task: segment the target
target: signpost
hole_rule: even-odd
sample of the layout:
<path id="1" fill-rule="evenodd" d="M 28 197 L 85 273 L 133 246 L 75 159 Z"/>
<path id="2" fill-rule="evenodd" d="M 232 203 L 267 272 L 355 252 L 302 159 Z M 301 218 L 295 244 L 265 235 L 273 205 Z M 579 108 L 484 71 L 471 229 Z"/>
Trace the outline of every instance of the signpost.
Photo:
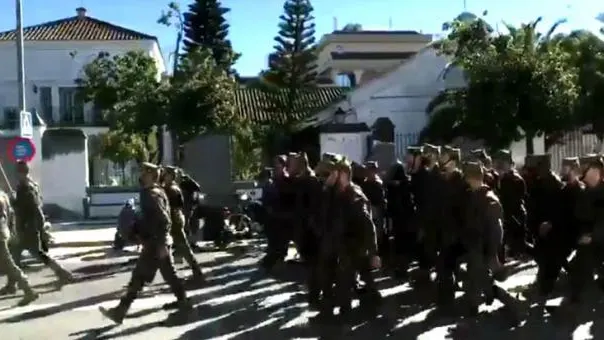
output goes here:
<path id="1" fill-rule="evenodd" d="M 29 112 L 25 111 L 21 111 L 20 114 L 20 136 L 23 138 L 29 138 L 29 139 L 33 138 L 33 133 L 32 114 Z"/>
<path id="2" fill-rule="evenodd" d="M 11 160 L 15 162 L 21 160 L 26 162 L 30 162 L 34 157 L 36 153 L 36 148 L 33 142 L 30 138 L 17 137 L 11 140 L 8 145 L 8 155 Z"/>

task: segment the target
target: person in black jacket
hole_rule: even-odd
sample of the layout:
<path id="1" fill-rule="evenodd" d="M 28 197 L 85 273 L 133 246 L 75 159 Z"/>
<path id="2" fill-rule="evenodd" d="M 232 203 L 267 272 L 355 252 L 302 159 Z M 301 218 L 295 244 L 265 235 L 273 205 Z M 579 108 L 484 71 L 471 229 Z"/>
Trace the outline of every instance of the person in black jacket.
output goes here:
<path id="1" fill-rule="evenodd" d="M 493 156 L 498 175 L 495 191 L 499 197 L 504 211 L 504 243 L 499 255 L 500 261 L 505 262 L 506 256 L 515 257 L 523 255 L 526 251 L 527 228 L 526 225 L 527 214 L 525 204 L 525 199 L 527 195 L 527 190 L 525 181 L 514 167 L 512 156 L 509 150 L 499 150 Z"/>
<path id="2" fill-rule="evenodd" d="M 417 236 L 412 224 L 412 220 L 415 208 L 414 207 L 410 179 L 406 172 L 404 165 L 399 161 L 391 167 L 387 184 L 387 214 L 393 237 L 394 273 L 396 277 L 402 278 L 406 277 L 409 265 L 413 258 L 416 245 Z"/>
<path id="3" fill-rule="evenodd" d="M 576 253 L 570 265 L 570 283 L 568 292 L 561 303 L 562 311 L 570 314 L 583 302 L 584 294 L 588 285 L 594 280 L 594 271 L 598 270 L 602 261 L 602 257 L 601 248 L 604 243 L 604 186 L 602 173 L 604 170 L 604 164 L 601 159 L 597 159 L 586 165 L 586 169 L 583 178 L 586 187 L 585 192 L 585 197 L 587 204 L 582 204 L 585 210 L 581 210 L 585 222 L 580 224 L 577 232 Z"/>

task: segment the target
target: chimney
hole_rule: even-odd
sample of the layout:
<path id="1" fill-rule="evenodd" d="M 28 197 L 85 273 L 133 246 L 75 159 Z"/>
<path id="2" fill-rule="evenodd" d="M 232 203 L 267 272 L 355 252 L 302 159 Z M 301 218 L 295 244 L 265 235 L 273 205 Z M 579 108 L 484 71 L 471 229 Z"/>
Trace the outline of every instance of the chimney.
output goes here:
<path id="1" fill-rule="evenodd" d="M 82 7 L 77 7 L 79 8 L 76 8 L 77 17 L 81 19 L 86 17 L 86 12 L 87 12 L 86 8 Z"/>

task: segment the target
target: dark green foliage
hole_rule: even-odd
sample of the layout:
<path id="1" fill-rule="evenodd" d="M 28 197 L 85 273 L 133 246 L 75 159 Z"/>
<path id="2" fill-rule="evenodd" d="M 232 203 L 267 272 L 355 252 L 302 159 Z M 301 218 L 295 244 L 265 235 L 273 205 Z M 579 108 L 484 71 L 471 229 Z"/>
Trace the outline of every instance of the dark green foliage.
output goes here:
<path id="1" fill-rule="evenodd" d="M 205 132 L 233 134 L 241 122 L 235 111 L 234 100 L 234 92 L 236 85 L 235 79 L 229 76 L 219 68 L 217 68 L 209 50 L 203 49 L 197 49 L 188 54 L 182 61 L 178 70 L 171 80 L 171 90 L 169 94 L 170 110 L 170 119 L 168 123 L 170 129 L 177 132 L 181 144 Z"/>
<path id="2" fill-rule="evenodd" d="M 42 137 L 42 142 L 43 146 L 42 151 L 42 156 L 43 160 L 53 159 L 56 155 L 66 155 L 72 153 L 82 153 L 85 149 L 86 136 L 81 129 L 47 129 Z"/>
<path id="3" fill-rule="evenodd" d="M 284 4 L 284 14 L 280 16 L 279 31 L 275 39 L 275 51 L 269 69 L 261 74 L 263 81 L 260 87 L 269 99 L 267 110 L 286 118 L 279 126 L 280 131 L 267 132 L 267 136 L 274 136 L 266 143 L 271 144 L 278 143 L 285 147 L 287 136 L 297 121 L 296 112 L 299 107 L 310 104 L 302 102 L 303 91 L 315 87 L 317 74 L 316 70 L 315 37 L 315 29 L 314 18 L 312 14 L 314 9 L 308 0 L 286 0 Z"/>
<path id="4" fill-rule="evenodd" d="M 83 71 L 84 77 L 75 81 L 80 88 L 79 94 L 84 101 L 93 103 L 103 114 L 111 129 L 121 130 L 126 133 L 136 133 L 150 131 L 154 126 L 163 125 L 167 118 L 165 114 L 166 98 L 154 59 L 142 52 L 132 51 L 125 54 L 112 56 L 105 52 L 101 52 L 95 60 L 84 66 Z"/>
<path id="5" fill-rule="evenodd" d="M 528 154 L 533 152 L 532 138 L 536 136 L 553 134 L 567 129 L 575 123 L 574 108 L 578 94 L 576 69 L 570 64 L 571 56 L 558 44 L 553 42 L 552 34 L 558 25 L 553 26 L 546 35 L 541 35 L 535 30 L 541 18 L 517 28 L 507 24 L 508 34 L 492 34 L 492 29 L 482 18 L 470 21 L 456 21 L 447 25 L 450 30 L 448 37 L 439 46 L 441 52 L 452 57 L 453 64 L 463 69 L 467 77 L 467 86 L 461 89 L 451 90 L 444 99 L 460 109 L 431 112 L 433 120 L 444 121 L 436 115 L 447 114 L 457 114 L 455 125 L 464 136 L 484 140 L 490 148 L 506 147 L 512 142 L 526 137 Z"/>
<path id="6" fill-rule="evenodd" d="M 228 35 L 229 25 L 224 17 L 231 9 L 222 6 L 221 2 L 217 0 L 195 0 L 189 7 L 188 11 L 183 13 L 184 23 L 184 51 L 187 54 L 201 47 L 210 50 L 217 66 L 230 72 L 238 57 L 233 51 L 231 43 L 228 39 Z"/>
<path id="7" fill-rule="evenodd" d="M 316 56 L 314 51 L 315 43 L 315 27 L 313 14 L 314 9 L 308 0 L 286 0 L 284 6 L 284 14 L 280 16 L 279 32 L 275 39 L 275 57 L 269 67 L 269 71 L 265 74 L 265 78 L 269 83 L 281 88 L 298 89 L 315 85 L 316 75 Z"/>

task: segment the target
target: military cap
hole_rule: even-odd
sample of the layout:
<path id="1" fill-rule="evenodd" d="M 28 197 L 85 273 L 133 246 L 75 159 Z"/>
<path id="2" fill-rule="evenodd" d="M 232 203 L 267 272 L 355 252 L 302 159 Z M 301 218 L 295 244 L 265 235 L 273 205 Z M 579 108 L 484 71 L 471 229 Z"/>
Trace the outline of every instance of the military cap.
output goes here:
<path id="1" fill-rule="evenodd" d="M 488 154 L 485 149 L 479 148 L 481 149 L 475 149 L 470 151 L 470 155 L 471 155 L 478 160 L 483 161 L 484 161 L 489 158 Z"/>
<path id="2" fill-rule="evenodd" d="M 328 153 L 323 153 L 321 159 L 322 160 L 326 161 L 330 161 L 334 160 L 337 156 L 337 154 L 333 153 L 326 152 Z"/>
<path id="3" fill-rule="evenodd" d="M 525 166 L 528 167 L 539 167 L 543 168 L 545 167 L 550 168 L 551 166 L 551 155 L 547 154 L 541 154 L 537 155 L 526 155 L 525 158 Z"/>
<path id="4" fill-rule="evenodd" d="M 459 148 L 455 148 L 451 146 L 447 145 L 443 146 L 441 150 L 443 154 L 446 154 L 449 158 L 450 160 L 454 161 L 459 162 L 461 158 L 461 151 Z"/>
<path id="5" fill-rule="evenodd" d="M 579 159 L 580 165 L 582 167 L 588 167 L 603 168 L 604 166 L 603 160 L 601 156 L 597 154 L 589 154 Z"/>
<path id="6" fill-rule="evenodd" d="M 577 157 L 567 157 L 562 160 L 562 165 L 564 166 L 568 166 L 574 168 L 578 168 L 580 164 L 579 162 L 579 158 Z"/>
<path id="7" fill-rule="evenodd" d="M 596 162 L 602 157 L 596 154 L 588 154 L 579 158 L 579 163 L 581 167 L 585 167 L 590 165 L 591 163 Z"/>
<path id="8" fill-rule="evenodd" d="M 426 144 L 423 145 L 423 153 L 425 154 L 440 155 L 441 150 L 440 146 L 438 146 L 426 143 Z"/>
<path id="9" fill-rule="evenodd" d="M 423 147 L 421 146 L 408 146 L 406 149 L 407 153 L 414 156 L 418 156 L 422 154 L 423 152 Z"/>
<path id="10" fill-rule="evenodd" d="M 28 164 L 28 163 L 23 160 L 18 160 L 16 164 L 16 170 L 18 173 L 22 173 L 25 174 L 29 173 L 30 168 Z"/>
<path id="11" fill-rule="evenodd" d="M 287 161 L 287 155 L 281 154 L 276 156 L 274 161 L 279 164 L 284 166 Z"/>
<path id="12" fill-rule="evenodd" d="M 160 168 L 158 165 L 148 162 L 143 162 L 141 165 L 141 170 L 147 172 L 156 172 L 160 170 Z"/>
<path id="13" fill-rule="evenodd" d="M 175 166 L 166 166 L 162 169 L 164 169 L 165 173 L 172 174 L 170 175 L 174 175 L 178 174 L 179 170 L 179 168 Z"/>
<path id="14" fill-rule="evenodd" d="M 463 170 L 464 174 L 466 177 L 475 178 L 482 178 L 484 175 L 484 170 L 482 164 L 478 162 L 473 162 L 469 161 L 471 162 L 465 162 L 463 166 Z"/>
<path id="15" fill-rule="evenodd" d="M 379 169 L 378 162 L 376 161 L 368 161 L 364 163 L 366 169 L 375 170 Z"/>
<path id="16" fill-rule="evenodd" d="M 342 171 L 346 171 L 350 172 L 352 169 L 352 165 L 351 163 L 346 157 L 342 156 L 342 157 L 338 159 L 338 161 L 334 164 L 334 168 L 337 170 Z"/>
<path id="17" fill-rule="evenodd" d="M 340 162 L 342 157 L 340 155 L 333 153 L 324 153 L 321 160 L 317 165 L 315 169 L 316 172 L 330 172 L 334 170 L 336 163 Z"/>
<path id="18" fill-rule="evenodd" d="M 513 161 L 511 151 L 506 149 L 499 149 L 501 150 L 497 150 L 493 155 L 493 159 L 504 162 L 510 163 Z"/>

